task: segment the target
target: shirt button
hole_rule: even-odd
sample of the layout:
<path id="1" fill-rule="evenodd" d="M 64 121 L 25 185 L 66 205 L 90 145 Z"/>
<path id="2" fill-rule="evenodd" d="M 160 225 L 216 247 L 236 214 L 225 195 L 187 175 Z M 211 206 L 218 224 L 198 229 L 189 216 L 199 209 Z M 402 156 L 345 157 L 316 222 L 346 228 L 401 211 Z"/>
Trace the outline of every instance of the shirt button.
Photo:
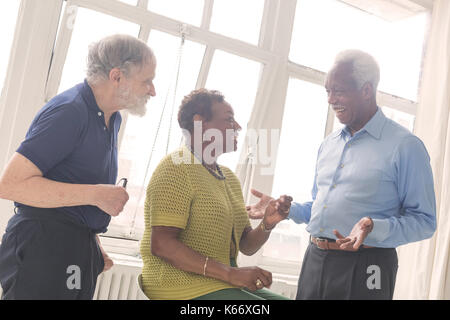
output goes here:
<path id="1" fill-rule="evenodd" d="M 319 231 L 322 232 L 325 230 L 322 228 L 320 228 Z"/>
<path id="2" fill-rule="evenodd" d="M 102 113 L 100 112 L 98 112 L 98 116 L 102 116 Z"/>
<path id="3" fill-rule="evenodd" d="M 332 189 L 336 188 L 336 184 L 333 184 L 332 187 Z"/>
<path id="4" fill-rule="evenodd" d="M 327 205 L 324 205 L 325 210 L 327 207 Z"/>
<path id="5" fill-rule="evenodd" d="M 340 167 L 343 168 L 344 166 L 344 164 L 341 164 Z"/>

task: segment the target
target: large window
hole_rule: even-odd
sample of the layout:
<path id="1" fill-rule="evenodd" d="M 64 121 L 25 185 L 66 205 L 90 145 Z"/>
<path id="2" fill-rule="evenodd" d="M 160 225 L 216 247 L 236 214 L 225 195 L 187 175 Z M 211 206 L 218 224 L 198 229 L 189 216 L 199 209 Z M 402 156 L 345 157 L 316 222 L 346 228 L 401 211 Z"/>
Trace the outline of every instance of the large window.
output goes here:
<path id="1" fill-rule="evenodd" d="M 244 6 L 238 1 L 231 2 L 203 0 L 187 1 L 174 0 L 166 1 L 153 0 L 143 1 L 132 1 L 98 0 L 89 2 L 72 0 L 64 6 L 47 87 L 47 99 L 84 80 L 86 68 L 86 58 L 89 44 L 111 34 L 120 33 L 134 35 L 147 42 L 154 51 L 157 59 L 157 68 L 155 80 L 156 97 L 150 100 L 146 117 L 140 118 L 124 113 L 120 136 L 119 159 L 119 176 L 128 178 L 127 190 L 130 198 L 121 214 L 113 218 L 107 236 L 140 240 L 144 227 L 143 211 L 147 185 L 156 166 L 165 155 L 179 147 L 183 139 L 177 120 L 178 109 L 183 97 L 196 88 L 204 87 L 221 91 L 235 110 L 235 117 L 242 127 L 237 152 L 221 156 L 220 163 L 235 170 L 244 143 L 247 124 L 254 107 L 260 81 L 260 73 L 271 60 L 261 58 L 261 51 L 252 52 L 256 46 L 241 43 L 238 39 L 251 43 L 257 43 L 264 5 L 264 0 L 248 1 Z M 230 27 L 229 20 L 238 6 L 242 7 L 239 15 L 234 17 L 238 29 Z M 252 21 L 246 21 L 245 16 L 252 12 Z"/>
<path id="2" fill-rule="evenodd" d="M 380 62 L 381 78 L 378 90 L 383 91 L 378 102 L 384 114 L 411 131 L 413 130 L 422 56 L 428 17 L 428 13 L 420 13 L 401 20 L 389 22 L 381 18 L 336 0 L 297 0 L 297 4 L 290 51 L 290 76 L 273 185 L 273 196 L 284 194 L 291 194 L 297 202 L 311 201 L 311 192 L 313 184 L 315 165 L 318 149 L 325 136 L 329 133 L 343 127 L 328 107 L 327 97 L 323 85 L 325 76 L 338 52 L 347 49 L 360 49 L 370 53 Z M 280 260 L 295 261 L 293 273 L 299 272 L 302 259 L 309 240 L 309 235 L 305 229 L 305 225 L 297 225 L 291 221 L 284 221 L 281 228 L 274 230 L 262 253 L 263 259 L 268 264 L 279 264 Z"/>
<path id="3" fill-rule="evenodd" d="M 6 76 L 7 68 L 9 60 L 11 46 L 12 44 L 17 19 L 19 6 L 21 1 L 19 0 L 10 0 L 6 1 L 0 1 L 0 28 L 1 32 L 0 41 L 2 44 L 2 50 L 0 50 L 0 91 L 3 86 L 4 80 Z"/>
<path id="4" fill-rule="evenodd" d="M 213 0 L 90 0 L 70 0 L 65 7 L 57 37 L 46 90 L 47 99 L 83 80 L 85 74 L 86 54 L 90 43 L 110 34 L 123 33 L 137 36 L 152 47 L 157 57 L 157 67 L 155 80 L 156 96 L 149 101 L 147 115 L 141 118 L 123 113 L 119 151 L 119 178 L 127 177 L 130 198 L 123 212 L 113 219 L 107 235 L 118 238 L 140 240 L 144 226 L 143 214 L 146 187 L 155 167 L 166 154 L 179 147 L 182 139 L 177 120 L 177 111 L 183 97 L 194 89 L 204 87 L 221 91 L 234 109 L 236 119 L 242 127 L 239 137 L 238 151 L 221 157 L 218 162 L 231 168 L 241 170 L 237 160 L 249 157 L 245 142 L 248 129 L 281 129 L 278 150 L 270 156 L 277 159 L 275 169 L 270 178 L 262 177 L 265 173 L 255 170 L 236 172 L 248 187 L 266 187 L 276 197 L 282 194 L 291 194 L 297 202 L 310 201 L 317 151 L 325 136 L 340 126 L 328 106 L 326 93 L 323 87 L 326 73 L 337 53 L 343 49 L 358 48 L 373 54 L 380 63 L 381 73 L 379 104 L 387 116 L 409 129 L 413 129 L 424 41 L 429 15 L 420 12 L 407 18 L 390 22 L 336 0 Z M 272 233 L 268 242 L 252 259 L 257 264 L 276 271 L 297 276 L 308 238 L 305 226 L 284 220 Z"/>
<path id="5" fill-rule="evenodd" d="M 427 20 L 427 13 L 421 13 L 411 17 L 391 22 L 348 5 L 338 0 L 297 0 L 297 8 L 290 54 L 290 59 L 294 62 L 323 71 L 327 71 L 336 53 L 342 50 L 351 48 L 363 50 L 372 54 L 379 61 L 381 72 L 381 80 L 378 89 L 399 96 L 412 100 L 416 100 L 422 56 L 422 51 Z"/>

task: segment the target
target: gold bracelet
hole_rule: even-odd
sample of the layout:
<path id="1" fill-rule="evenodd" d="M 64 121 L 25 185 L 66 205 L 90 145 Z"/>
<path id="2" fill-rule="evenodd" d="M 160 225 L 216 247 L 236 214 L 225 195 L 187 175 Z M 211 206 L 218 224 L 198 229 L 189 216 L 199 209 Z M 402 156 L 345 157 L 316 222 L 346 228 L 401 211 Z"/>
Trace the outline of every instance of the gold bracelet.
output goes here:
<path id="1" fill-rule="evenodd" d="M 203 269 L 203 276 L 206 276 L 206 269 L 209 257 L 206 257 Z"/>
<path id="2" fill-rule="evenodd" d="M 267 229 L 264 223 L 264 221 L 261 221 L 260 227 L 261 229 L 262 230 L 267 233 L 270 233 L 274 228 L 273 226 L 271 229 Z"/>

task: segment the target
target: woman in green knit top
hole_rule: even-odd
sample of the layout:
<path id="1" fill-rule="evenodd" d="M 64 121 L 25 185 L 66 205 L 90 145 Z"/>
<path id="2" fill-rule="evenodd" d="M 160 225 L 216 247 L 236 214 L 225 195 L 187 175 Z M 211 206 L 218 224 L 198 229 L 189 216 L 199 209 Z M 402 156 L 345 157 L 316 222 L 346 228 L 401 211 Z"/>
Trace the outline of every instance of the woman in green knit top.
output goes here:
<path id="1" fill-rule="evenodd" d="M 241 128 L 234 118 L 233 109 L 219 92 L 202 89 L 192 92 L 184 98 L 179 110 L 178 121 L 187 138 L 186 145 L 163 159 L 155 170 L 148 186 L 145 207 L 145 230 L 141 245 L 141 253 L 143 260 L 142 282 L 145 294 L 151 299 L 281 299 L 285 298 L 263 288 L 271 286 L 272 278 L 271 273 L 258 267 L 237 267 L 236 260 L 239 251 L 246 255 L 251 255 L 258 251 L 268 238 L 272 229 L 288 215 L 292 197 L 283 196 L 276 200 L 271 200 L 265 208 L 265 214 L 260 225 L 254 229 L 250 225 L 239 181 L 231 170 L 216 163 L 217 157 L 226 152 L 237 151 L 237 132 Z M 209 135 L 215 138 L 207 141 Z"/>

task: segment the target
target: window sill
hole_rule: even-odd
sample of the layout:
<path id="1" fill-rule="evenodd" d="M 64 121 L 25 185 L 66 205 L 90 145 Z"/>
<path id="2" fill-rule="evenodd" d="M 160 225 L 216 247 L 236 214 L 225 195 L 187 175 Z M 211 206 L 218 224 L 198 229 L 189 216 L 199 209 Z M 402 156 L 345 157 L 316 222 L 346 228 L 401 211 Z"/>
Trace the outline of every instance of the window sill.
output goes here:
<path id="1" fill-rule="evenodd" d="M 115 255 L 120 255 L 138 259 L 141 262 L 140 255 L 140 241 L 130 239 L 126 239 L 116 238 L 104 236 L 99 236 L 101 244 L 104 250 L 112 257 Z"/>

